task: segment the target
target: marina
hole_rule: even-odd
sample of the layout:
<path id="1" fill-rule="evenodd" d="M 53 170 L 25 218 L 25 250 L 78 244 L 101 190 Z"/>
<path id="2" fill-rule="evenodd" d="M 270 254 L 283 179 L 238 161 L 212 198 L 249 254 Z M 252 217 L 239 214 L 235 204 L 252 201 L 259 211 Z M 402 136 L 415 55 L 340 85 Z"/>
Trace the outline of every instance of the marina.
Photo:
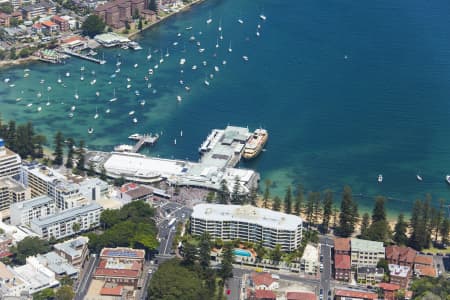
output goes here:
<path id="1" fill-rule="evenodd" d="M 199 162 L 191 162 L 186 160 L 166 159 L 137 154 L 134 146 L 131 150 L 128 145 L 122 145 L 116 146 L 130 151 L 108 153 L 104 152 L 92 151 L 87 152 L 87 164 L 92 164 L 98 172 L 104 168 L 108 176 L 115 178 L 122 176 L 129 180 L 145 183 L 156 182 L 166 180 L 171 184 L 175 185 L 199 187 L 219 191 L 223 181 L 231 192 L 238 185 L 240 194 L 248 194 L 252 189 L 257 187 L 259 176 L 257 172 L 248 169 L 234 168 L 239 162 L 246 142 L 251 135 L 247 128 L 232 126 L 228 126 L 224 129 L 214 129 L 201 146 L 200 158 Z M 150 142 L 151 138 L 145 135 L 133 134 L 128 139 L 138 140 L 138 143 Z"/>
<path id="2" fill-rule="evenodd" d="M 98 59 L 91 56 L 75 52 L 71 51 L 67 49 L 64 49 L 64 53 L 68 55 L 72 56 L 86 60 L 97 63 L 98 64 L 105 64 L 106 62 L 106 61 L 102 59 Z"/>

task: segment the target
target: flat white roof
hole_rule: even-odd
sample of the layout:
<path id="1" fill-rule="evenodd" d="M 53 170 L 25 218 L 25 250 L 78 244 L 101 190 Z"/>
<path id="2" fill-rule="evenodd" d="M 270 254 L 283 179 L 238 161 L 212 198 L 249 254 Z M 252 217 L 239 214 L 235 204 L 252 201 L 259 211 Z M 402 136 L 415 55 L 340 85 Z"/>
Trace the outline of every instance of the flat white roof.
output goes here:
<path id="1" fill-rule="evenodd" d="M 318 249 L 312 245 L 311 244 L 307 244 L 304 250 L 302 257 L 302 259 L 311 262 L 318 262 Z"/>
<path id="2" fill-rule="evenodd" d="M 270 210 L 256 207 L 249 205 L 233 205 L 211 204 L 198 204 L 193 207 L 193 212 L 191 216 L 193 218 L 215 221 L 234 221 L 257 224 L 267 228 L 271 228 L 279 230 L 289 230 L 293 231 L 297 230 L 298 226 L 302 225 L 302 220 L 300 217 Z"/>

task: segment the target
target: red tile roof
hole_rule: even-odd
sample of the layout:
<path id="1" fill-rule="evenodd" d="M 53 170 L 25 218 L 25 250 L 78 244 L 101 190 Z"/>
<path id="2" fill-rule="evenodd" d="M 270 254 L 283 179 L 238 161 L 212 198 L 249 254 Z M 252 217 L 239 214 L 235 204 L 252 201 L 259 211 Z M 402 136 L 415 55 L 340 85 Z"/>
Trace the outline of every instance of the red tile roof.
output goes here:
<path id="1" fill-rule="evenodd" d="M 422 255 L 417 255 L 414 261 L 415 264 L 418 264 L 432 266 L 433 264 L 433 258 L 432 256 Z"/>
<path id="2" fill-rule="evenodd" d="M 392 260 L 400 262 L 405 262 L 409 264 L 413 264 L 416 256 L 416 251 L 413 249 L 409 247 L 389 246 L 387 247 L 386 248 L 386 257 L 388 260 Z"/>
<path id="3" fill-rule="evenodd" d="M 350 251 L 350 238 L 336 238 L 334 242 L 334 245 L 335 251 Z"/>
<path id="4" fill-rule="evenodd" d="M 100 295 L 105 296 L 122 296 L 123 291 L 123 287 L 121 286 L 117 286 L 115 287 L 111 287 L 113 288 L 107 287 L 103 287 L 100 291 Z"/>
<path id="5" fill-rule="evenodd" d="M 51 21 L 43 21 L 42 24 L 43 25 L 47 27 L 51 27 L 56 26 L 58 25 Z"/>
<path id="6" fill-rule="evenodd" d="M 267 290 L 256 290 L 255 293 L 255 298 L 258 299 L 271 299 L 275 300 L 276 299 L 276 295 L 273 291 Z"/>
<path id="7" fill-rule="evenodd" d="M 350 257 L 349 255 L 339 254 L 335 254 L 335 268 L 338 269 L 351 269 L 351 262 Z"/>
<path id="8" fill-rule="evenodd" d="M 97 268 L 95 271 L 94 276 L 98 276 L 117 277 L 124 277 L 135 278 L 139 277 L 140 273 L 139 270 L 119 269 L 115 269 Z"/>
<path id="9" fill-rule="evenodd" d="M 287 300 L 316 300 L 316 297 L 314 293 L 308 292 L 287 292 L 286 296 Z"/>
<path id="10" fill-rule="evenodd" d="M 416 265 L 415 268 L 415 272 L 420 276 L 433 277 L 437 277 L 437 273 L 435 268 L 433 267 L 420 265 Z"/>
<path id="11" fill-rule="evenodd" d="M 66 22 L 68 21 L 59 16 L 56 15 L 51 18 L 55 21 L 62 22 Z"/>
<path id="12" fill-rule="evenodd" d="M 383 282 L 383 283 L 378 284 L 378 286 L 382 289 L 386 291 L 396 291 L 400 289 L 400 286 L 396 284 L 388 283 Z"/>
<path id="13" fill-rule="evenodd" d="M 341 297 L 347 297 L 354 298 L 365 299 L 376 300 L 378 297 L 376 293 L 364 292 L 361 291 L 345 290 L 336 289 L 335 291 L 335 295 Z"/>
<path id="14" fill-rule="evenodd" d="M 256 273 L 256 272 L 252 274 L 252 279 L 255 285 L 258 286 L 262 285 L 269 286 L 274 282 L 276 281 L 271 275 L 270 273 Z"/>

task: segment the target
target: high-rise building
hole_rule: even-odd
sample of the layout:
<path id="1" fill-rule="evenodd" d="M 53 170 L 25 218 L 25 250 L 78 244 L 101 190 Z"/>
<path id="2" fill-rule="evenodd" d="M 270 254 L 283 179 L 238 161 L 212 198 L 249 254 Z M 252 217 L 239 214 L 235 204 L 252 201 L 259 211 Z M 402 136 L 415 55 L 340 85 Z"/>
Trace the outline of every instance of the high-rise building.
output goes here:
<path id="1" fill-rule="evenodd" d="M 5 146 L 4 140 L 0 138 L 0 178 L 12 177 L 18 175 L 20 171 L 21 159 L 19 155 L 13 152 L 7 148 Z"/>

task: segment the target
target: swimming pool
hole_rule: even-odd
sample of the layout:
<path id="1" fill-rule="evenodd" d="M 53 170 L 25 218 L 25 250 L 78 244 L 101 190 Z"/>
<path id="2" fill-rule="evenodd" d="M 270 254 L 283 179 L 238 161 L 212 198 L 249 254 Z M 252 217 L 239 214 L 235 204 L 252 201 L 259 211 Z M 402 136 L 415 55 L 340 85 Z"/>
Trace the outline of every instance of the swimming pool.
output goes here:
<path id="1" fill-rule="evenodd" d="M 247 257 L 251 257 L 252 256 L 250 252 L 250 251 L 242 249 L 237 248 L 233 250 L 233 254 L 239 256 Z"/>

